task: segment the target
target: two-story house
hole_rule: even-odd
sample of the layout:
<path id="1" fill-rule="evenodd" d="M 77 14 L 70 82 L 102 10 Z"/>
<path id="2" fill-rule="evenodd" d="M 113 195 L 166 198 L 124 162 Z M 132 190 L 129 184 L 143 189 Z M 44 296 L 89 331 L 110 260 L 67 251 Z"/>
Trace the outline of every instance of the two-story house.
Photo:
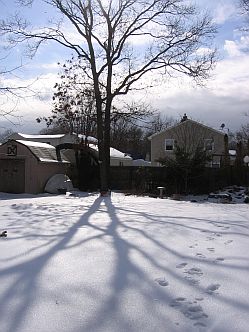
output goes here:
<path id="1" fill-rule="evenodd" d="M 193 120 L 187 118 L 186 113 L 179 123 L 166 129 L 166 130 L 154 134 L 149 137 L 151 144 L 151 158 L 152 166 L 159 166 L 158 158 L 159 159 L 167 157 L 168 158 L 174 157 L 174 150 L 176 146 L 183 148 L 187 152 L 193 152 L 198 147 L 208 152 L 212 158 L 212 160 L 209 165 L 211 167 L 220 167 L 222 162 L 228 162 L 229 157 L 227 140 L 228 140 L 226 132 L 222 131 L 216 130 Z"/>

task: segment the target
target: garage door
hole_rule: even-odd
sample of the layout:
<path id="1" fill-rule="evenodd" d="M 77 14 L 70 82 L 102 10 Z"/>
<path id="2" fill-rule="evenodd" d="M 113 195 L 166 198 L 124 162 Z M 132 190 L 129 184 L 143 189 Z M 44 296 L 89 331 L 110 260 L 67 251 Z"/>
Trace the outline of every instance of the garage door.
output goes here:
<path id="1" fill-rule="evenodd" d="M 14 160 L 0 159 L 0 191 L 2 192 L 15 193 L 21 193 L 25 192 L 25 160 L 19 160 L 21 159 Z"/>

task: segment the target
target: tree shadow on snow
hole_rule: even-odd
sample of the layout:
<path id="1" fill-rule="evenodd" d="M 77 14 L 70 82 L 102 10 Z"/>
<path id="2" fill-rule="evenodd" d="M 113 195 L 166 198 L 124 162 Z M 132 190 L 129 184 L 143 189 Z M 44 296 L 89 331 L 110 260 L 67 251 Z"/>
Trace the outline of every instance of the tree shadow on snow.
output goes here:
<path id="1" fill-rule="evenodd" d="M 215 221 L 206 219 L 188 218 L 196 222 L 196 228 L 180 222 L 181 217 L 169 216 L 158 216 L 142 211 L 123 208 L 121 204 L 116 204 L 111 197 L 97 197 L 85 213 L 78 211 L 79 220 L 71 226 L 64 220 L 59 220 L 54 229 L 55 234 L 46 234 L 39 230 L 38 234 L 26 232 L 22 229 L 17 237 L 12 239 L 24 238 L 32 241 L 36 236 L 47 241 L 31 249 L 24 254 L 33 254 L 37 250 L 42 248 L 45 252 L 18 264 L 0 270 L 0 282 L 6 278 L 12 279 L 7 289 L 0 291 L 0 318 L 8 315 L 7 310 L 16 299 L 16 295 L 22 301 L 11 308 L 13 312 L 10 317 L 5 332 L 18 332 L 21 328 L 24 319 L 28 314 L 34 303 L 39 292 L 39 279 L 43 271 L 57 253 L 65 249 L 69 250 L 79 246 L 84 251 L 84 245 L 92 241 L 109 239 L 109 245 L 114 256 L 113 268 L 108 278 L 111 291 L 106 295 L 102 301 L 98 301 L 98 292 L 94 290 L 94 286 L 90 284 L 88 292 L 96 297 L 96 307 L 91 316 L 84 321 L 72 322 L 72 331 L 92 331 L 108 331 L 109 324 L 113 324 L 114 330 L 134 332 L 133 326 L 135 314 L 125 314 L 122 305 L 129 305 L 129 310 L 133 310 L 144 319 L 139 322 L 140 330 L 148 331 L 148 322 L 140 310 L 144 310 L 149 316 L 153 317 L 156 328 L 166 329 L 171 319 L 167 310 L 174 299 L 174 294 L 158 283 L 155 278 L 163 276 L 194 289 L 205 295 L 207 290 L 200 284 L 189 284 L 189 280 L 179 273 L 178 269 L 174 269 L 161 259 L 157 259 L 155 252 L 164 252 L 166 257 L 171 257 L 170 261 L 182 262 L 189 261 L 192 265 L 200 263 L 208 266 L 214 263 L 191 255 L 167 244 L 167 239 L 163 241 L 151 231 L 154 225 L 156 230 L 163 223 L 179 232 L 200 232 L 204 230 L 211 233 L 210 225 L 215 226 Z M 232 299 L 223 294 L 215 299 L 221 303 L 226 303 L 242 310 L 249 310 L 249 306 L 238 299 Z M 223 275 L 232 268 L 236 274 L 245 267 L 240 267 L 224 262 L 221 267 L 217 265 L 217 272 L 219 268 Z M 101 225 L 90 218 L 102 211 L 104 207 L 108 222 Z M 79 229 L 84 226 L 88 230 L 94 230 L 76 241 L 72 241 Z M 131 291 L 136 295 L 135 304 L 139 297 L 142 308 L 132 308 L 133 303 L 124 303 L 132 298 Z M 40 225 L 27 221 L 31 229 L 35 230 Z M 19 213 L 27 213 L 24 205 L 22 210 L 15 209 Z M 173 332 L 180 329 L 171 325 L 170 331 Z M 159 310 L 155 300 L 165 309 Z M 126 216 L 126 221 L 120 219 L 119 215 Z M 150 266 L 150 271 L 146 271 L 146 266 Z M 79 208 L 78 202 L 73 208 Z M 66 291 L 70 292 L 71 284 Z M 64 219 L 70 215 L 64 214 Z M 197 226 L 202 221 L 202 227 Z M 22 254 L 13 258 L 19 258 Z M 28 218 L 28 214 L 23 216 Z M 87 287 L 83 290 L 87 292 Z M 66 227 L 67 231 L 63 232 Z M 150 228 L 146 228 L 150 224 Z"/>

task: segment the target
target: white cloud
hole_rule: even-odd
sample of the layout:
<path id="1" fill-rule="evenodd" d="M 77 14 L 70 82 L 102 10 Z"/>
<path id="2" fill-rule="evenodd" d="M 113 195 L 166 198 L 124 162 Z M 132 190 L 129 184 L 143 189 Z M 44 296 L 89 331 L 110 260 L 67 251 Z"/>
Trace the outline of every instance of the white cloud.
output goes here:
<path id="1" fill-rule="evenodd" d="M 223 24 L 233 16 L 237 11 L 237 10 L 234 4 L 225 2 L 220 2 L 222 3 L 218 3 L 214 13 L 214 22 L 218 24 Z"/>
<path id="2" fill-rule="evenodd" d="M 240 38 L 235 40 L 225 40 L 224 47 L 224 49 L 227 53 L 229 57 L 233 57 L 242 56 L 246 50 L 247 51 L 248 51 L 249 43 L 249 36 L 247 35 L 242 35 L 244 36 L 240 36 Z"/>
<path id="3" fill-rule="evenodd" d="M 228 55 L 232 57 L 236 56 L 240 56 L 241 54 L 240 46 L 235 41 L 227 40 L 225 42 L 224 49 L 228 54 Z"/>

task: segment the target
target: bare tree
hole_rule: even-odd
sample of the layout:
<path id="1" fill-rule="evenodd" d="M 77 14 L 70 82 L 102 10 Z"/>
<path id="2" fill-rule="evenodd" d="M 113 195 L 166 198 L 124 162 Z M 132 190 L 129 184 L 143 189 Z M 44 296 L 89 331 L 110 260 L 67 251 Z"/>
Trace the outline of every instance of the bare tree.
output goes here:
<path id="1" fill-rule="evenodd" d="M 38 123 L 45 121 L 47 128 L 52 127 L 52 130 L 60 128 L 67 132 L 79 134 L 84 134 L 86 138 L 90 135 L 94 136 L 96 135 L 97 119 L 94 91 L 91 80 L 90 83 L 86 74 L 84 65 L 82 65 L 81 59 L 76 59 L 73 57 L 62 65 L 59 63 L 62 67 L 58 80 L 54 87 L 55 91 L 53 97 L 54 103 L 52 113 L 50 116 L 37 118 Z M 120 138 L 124 143 L 125 137 L 124 132 L 127 132 L 127 129 L 130 125 L 137 126 L 137 121 L 145 118 L 152 114 L 151 107 L 143 102 L 138 101 L 127 103 L 123 102 L 121 106 L 119 102 L 112 106 L 110 119 L 113 142 L 116 146 Z"/>
<path id="2" fill-rule="evenodd" d="M 16 72 L 24 66 L 21 62 L 19 66 L 13 67 L 9 69 L 3 67 L 1 68 L 0 66 L 0 118 L 3 118 L 9 122 L 15 125 L 20 124 L 20 118 L 22 117 L 16 115 L 17 106 L 20 99 L 24 99 L 28 97 L 32 97 L 37 94 L 32 88 L 32 86 L 36 80 L 35 80 L 28 84 L 19 85 L 15 84 L 10 84 L 6 83 L 7 79 L 14 76 L 16 79 L 17 75 Z M 2 60 L 6 60 L 6 57 L 0 59 L 0 64 Z"/>
<path id="3" fill-rule="evenodd" d="M 43 29 L 29 27 L 26 21 L 17 16 L 13 19 L 1 21 L 0 30 L 9 35 L 9 41 L 12 47 L 21 42 L 27 42 L 30 48 L 30 52 L 34 54 L 42 42 L 52 40 L 72 50 L 85 61 L 86 71 L 93 84 L 96 104 L 97 118 L 97 134 L 99 150 L 101 186 L 101 191 L 108 191 L 108 178 L 110 159 L 110 123 L 112 106 L 116 97 L 125 95 L 133 89 L 140 89 L 153 84 L 152 78 L 157 73 L 166 78 L 175 73 L 185 74 L 198 81 L 207 77 L 214 62 L 215 51 L 210 48 L 210 43 L 215 31 L 210 19 L 207 15 L 201 15 L 193 5 L 189 5 L 189 1 L 179 0 L 81 0 L 43 0 L 61 13 L 63 18 L 67 20 L 81 39 L 81 43 L 75 43 L 65 29 L 61 20 L 54 25 L 50 24 Z M 22 0 L 21 4 L 30 5 L 36 1 Z"/>
<path id="4" fill-rule="evenodd" d="M 241 0 L 241 6 L 244 12 L 248 14 L 249 12 L 249 0 Z"/>
<path id="5" fill-rule="evenodd" d="M 4 131 L 2 132 L 0 132 L 0 142 L 3 143 L 8 140 L 8 137 L 14 132 L 10 129 L 4 129 Z"/>
<path id="6" fill-rule="evenodd" d="M 58 81 L 54 87 L 55 91 L 53 97 L 53 109 L 50 116 L 44 117 L 40 117 L 35 120 L 39 123 L 45 120 L 47 127 L 62 128 L 68 132 L 79 134 L 84 134 L 86 137 L 93 134 L 96 128 L 96 112 L 94 91 L 92 86 L 87 82 L 87 78 L 83 69 L 82 68 L 80 60 L 76 61 L 73 57 L 62 65 L 62 71 L 60 72 Z"/>
<path id="7" fill-rule="evenodd" d="M 240 13 L 244 19 L 244 23 L 241 29 L 243 32 L 247 32 L 248 34 L 249 28 L 248 29 L 249 21 L 249 0 L 241 0 L 239 1 L 240 9 L 241 9 Z"/>

